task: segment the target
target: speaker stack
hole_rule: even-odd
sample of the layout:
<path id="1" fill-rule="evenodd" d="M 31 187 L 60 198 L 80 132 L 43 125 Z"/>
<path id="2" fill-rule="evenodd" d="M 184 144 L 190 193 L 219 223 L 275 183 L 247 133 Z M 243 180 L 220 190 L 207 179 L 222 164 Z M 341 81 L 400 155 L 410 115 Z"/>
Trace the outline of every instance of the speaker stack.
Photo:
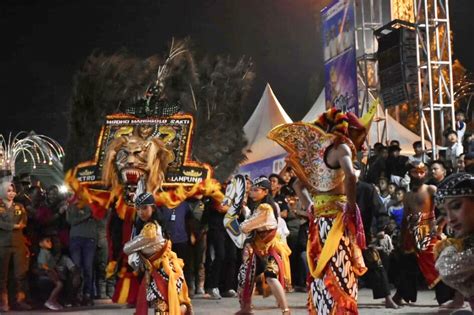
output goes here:
<path id="1" fill-rule="evenodd" d="M 377 61 L 378 59 L 378 72 L 380 87 L 380 95 L 385 108 L 395 106 L 418 99 L 417 98 L 417 91 L 418 87 L 417 80 L 416 51 L 416 36 L 414 27 L 405 21 L 395 20 L 379 29 L 374 32 L 377 38 L 378 42 Z"/>

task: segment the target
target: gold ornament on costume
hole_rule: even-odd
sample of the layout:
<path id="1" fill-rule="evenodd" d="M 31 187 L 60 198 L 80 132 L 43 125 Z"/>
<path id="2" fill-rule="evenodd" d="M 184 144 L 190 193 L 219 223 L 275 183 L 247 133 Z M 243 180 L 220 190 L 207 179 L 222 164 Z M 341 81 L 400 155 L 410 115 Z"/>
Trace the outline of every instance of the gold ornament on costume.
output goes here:
<path id="1" fill-rule="evenodd" d="M 194 170 L 191 170 L 187 171 L 183 171 L 183 174 L 187 176 L 194 177 L 198 177 L 202 176 L 202 172 L 199 172 Z"/>
<path id="2" fill-rule="evenodd" d="M 312 192 L 323 191 L 329 191 L 333 189 L 343 182 L 344 178 L 344 172 L 340 169 L 336 170 L 328 168 L 325 161 L 326 150 L 332 145 L 339 143 L 344 143 L 349 146 L 352 152 L 352 157 L 356 158 L 356 150 L 362 146 L 376 111 L 377 102 L 373 102 L 365 115 L 359 119 L 351 113 L 343 115 L 333 109 L 330 109 L 316 120 L 317 125 L 312 123 L 298 122 L 280 125 L 274 128 L 269 132 L 268 137 L 282 146 L 289 154 L 288 161 L 298 176 Z M 340 122 L 335 118 L 340 117 Z M 324 126 L 325 130 L 319 128 Z"/>
<path id="3" fill-rule="evenodd" d="M 157 234 L 157 227 L 155 223 L 148 223 L 146 224 L 145 224 L 140 233 L 144 238 L 148 238 L 148 239 L 152 238 L 156 238 Z"/>
<path id="4" fill-rule="evenodd" d="M 357 150 L 359 150 L 363 144 L 369 131 L 374 117 L 376 113 L 379 102 L 378 100 L 374 100 L 371 104 L 367 111 L 361 118 L 357 118 L 354 114 L 348 113 L 349 119 L 350 117 L 349 124 L 348 137 L 350 138 Z"/>
<path id="5" fill-rule="evenodd" d="M 114 138 L 120 138 L 122 136 L 128 136 L 132 135 L 133 131 L 133 127 L 131 126 L 123 126 L 125 127 L 121 127 L 114 135 Z"/>
<path id="6" fill-rule="evenodd" d="M 160 126 L 158 130 L 160 135 L 160 137 L 163 143 L 167 144 L 171 144 L 172 142 L 176 137 L 176 131 L 170 126 Z"/>
<path id="7" fill-rule="evenodd" d="M 325 152 L 328 147 L 334 144 L 337 136 L 333 134 L 325 132 L 318 127 L 312 124 L 303 122 L 295 122 L 297 123 L 286 124 L 278 126 L 271 130 L 268 137 L 282 146 L 289 154 L 288 161 L 294 170 L 297 176 L 313 191 L 328 191 L 338 186 L 344 179 L 343 172 L 338 172 L 323 166 L 325 166 Z M 347 137 L 339 136 L 350 148 L 354 157 L 356 152 L 355 148 L 352 143 Z"/>

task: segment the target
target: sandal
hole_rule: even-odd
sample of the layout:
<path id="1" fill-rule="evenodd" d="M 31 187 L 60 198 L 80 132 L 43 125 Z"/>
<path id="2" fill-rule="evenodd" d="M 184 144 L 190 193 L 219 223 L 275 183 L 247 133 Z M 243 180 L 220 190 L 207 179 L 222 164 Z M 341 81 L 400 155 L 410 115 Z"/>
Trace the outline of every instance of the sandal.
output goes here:
<path id="1" fill-rule="evenodd" d="M 282 314 L 283 315 L 291 315 L 291 312 L 289 308 L 286 308 L 281 310 Z"/>

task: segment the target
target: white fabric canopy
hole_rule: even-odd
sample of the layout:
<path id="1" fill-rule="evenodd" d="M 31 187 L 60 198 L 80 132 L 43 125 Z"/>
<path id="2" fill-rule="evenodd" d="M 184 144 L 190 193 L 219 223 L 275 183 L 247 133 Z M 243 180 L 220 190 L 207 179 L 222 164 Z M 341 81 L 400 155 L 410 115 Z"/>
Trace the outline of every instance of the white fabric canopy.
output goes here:
<path id="1" fill-rule="evenodd" d="M 323 89 L 316 100 L 311 108 L 308 112 L 302 119 L 302 121 L 307 122 L 311 122 L 315 120 L 317 118 L 326 110 L 325 95 L 325 90 L 323 87 Z"/>
<path id="2" fill-rule="evenodd" d="M 389 140 L 397 140 L 400 142 L 400 146 L 404 155 L 410 155 L 414 153 L 412 146 L 413 142 L 421 140 L 420 136 L 414 133 L 395 120 L 392 116 L 388 115 L 387 119 L 388 135 Z M 313 121 L 326 110 L 325 99 L 325 90 L 323 89 L 312 107 L 304 117 L 302 121 L 308 122 Z M 373 121 L 368 137 L 370 146 L 373 146 L 379 139 L 379 134 L 377 125 L 379 124 L 380 132 L 380 136 L 382 136 L 383 128 L 383 122 L 378 123 Z M 380 118 L 385 118 L 384 111 L 380 106 L 379 108 Z M 426 141 L 427 148 L 431 148 L 431 142 Z"/>
<path id="3" fill-rule="evenodd" d="M 269 84 L 267 84 L 262 96 L 256 108 L 247 122 L 244 127 L 244 132 L 249 144 L 245 147 L 244 152 L 248 159 L 242 164 L 244 165 L 249 164 L 275 156 L 287 153 L 284 149 L 275 142 L 267 138 L 268 132 L 274 127 L 281 124 L 293 122 L 287 114 L 275 96 Z"/>
<path id="4" fill-rule="evenodd" d="M 401 154 L 408 155 L 414 154 L 413 147 L 413 143 L 416 141 L 421 141 L 421 137 L 410 130 L 397 121 L 397 120 L 390 115 L 388 115 L 385 117 L 384 112 L 380 105 L 379 107 L 380 118 L 386 118 L 386 123 L 388 130 L 388 140 L 399 140 L 401 149 L 402 149 Z M 377 123 L 373 122 L 371 127 L 369 135 L 369 143 L 372 147 L 378 140 Z M 425 141 L 425 145 L 427 149 L 431 149 L 431 141 Z M 379 127 L 380 129 L 380 136 L 383 130 L 383 122 L 381 122 Z M 381 141 L 382 143 L 385 141 Z"/>

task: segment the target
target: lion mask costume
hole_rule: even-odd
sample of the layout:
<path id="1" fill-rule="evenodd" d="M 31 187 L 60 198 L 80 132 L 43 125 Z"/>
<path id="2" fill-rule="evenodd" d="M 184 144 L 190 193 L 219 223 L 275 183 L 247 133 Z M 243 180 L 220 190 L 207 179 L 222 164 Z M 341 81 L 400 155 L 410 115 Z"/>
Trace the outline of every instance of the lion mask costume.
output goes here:
<path id="1" fill-rule="evenodd" d="M 155 138 L 148 140 L 133 135 L 131 136 L 121 136 L 115 139 L 109 144 L 104 162 L 102 177 L 106 185 L 111 187 L 112 190 L 121 189 L 122 186 L 125 199 L 128 203 L 133 203 L 135 196 L 145 191 L 149 191 L 155 193 L 160 189 L 165 176 L 165 172 L 168 165 L 173 159 L 173 155 L 164 145 L 161 141 Z"/>

